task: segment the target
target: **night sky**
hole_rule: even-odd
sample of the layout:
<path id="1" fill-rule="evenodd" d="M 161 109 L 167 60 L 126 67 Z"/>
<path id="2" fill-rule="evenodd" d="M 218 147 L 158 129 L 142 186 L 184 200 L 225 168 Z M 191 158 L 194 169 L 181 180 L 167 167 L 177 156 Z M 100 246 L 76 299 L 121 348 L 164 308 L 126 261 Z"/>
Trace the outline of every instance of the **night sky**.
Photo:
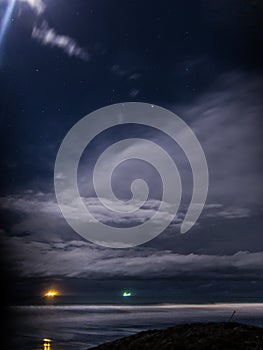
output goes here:
<path id="1" fill-rule="evenodd" d="M 89 0 L 17 0 L 0 44 L 0 101 L 1 183 L 0 206 L 3 215 L 0 225 L 2 258 L 5 265 L 5 274 L 29 284 L 32 279 L 47 280 L 70 278 L 74 291 L 74 280 L 84 279 L 172 279 L 178 278 L 215 279 L 239 278 L 250 281 L 262 278 L 263 245 L 262 232 L 262 119 L 263 103 L 261 99 L 262 81 L 262 3 L 258 0 L 189 0 L 185 1 Z M 180 235 L 179 230 L 192 189 L 191 170 L 184 157 L 168 137 L 147 128 L 121 126 L 98 135 L 84 153 L 79 170 L 79 184 L 81 193 L 93 206 L 95 215 L 111 225 L 123 226 L 132 225 L 147 219 L 159 198 L 161 189 L 160 179 L 152 168 L 139 162 L 128 163 L 116 171 L 113 187 L 121 198 L 129 197 L 129 183 L 137 176 L 148 180 L 150 191 L 148 207 L 138 211 L 135 217 L 127 218 L 112 216 L 100 206 L 90 183 L 93 163 L 104 149 L 114 142 L 129 137 L 147 137 L 165 148 L 177 162 L 182 178 L 185 196 L 177 217 L 167 230 L 150 242 L 134 248 L 124 249 L 104 248 L 84 240 L 68 226 L 61 214 L 55 198 L 53 180 L 55 159 L 62 140 L 71 127 L 88 113 L 105 106 L 122 102 L 145 102 L 161 106 L 175 112 L 193 128 L 206 154 L 210 176 L 210 186 L 205 208 L 198 222 L 186 235 Z M 0 0 L 0 17 L 3 19 L 11 0 Z M 77 293 L 81 286 L 77 281 L 75 287 Z"/>

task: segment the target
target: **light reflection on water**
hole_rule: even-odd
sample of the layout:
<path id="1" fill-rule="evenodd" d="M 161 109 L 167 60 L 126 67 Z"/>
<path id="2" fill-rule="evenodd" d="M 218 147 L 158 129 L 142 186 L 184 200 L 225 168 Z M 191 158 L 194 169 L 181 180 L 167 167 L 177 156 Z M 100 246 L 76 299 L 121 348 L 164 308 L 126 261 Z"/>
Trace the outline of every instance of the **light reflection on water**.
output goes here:
<path id="1" fill-rule="evenodd" d="M 51 340 L 47 338 L 44 338 L 43 341 L 43 350 L 52 350 L 51 347 Z"/>

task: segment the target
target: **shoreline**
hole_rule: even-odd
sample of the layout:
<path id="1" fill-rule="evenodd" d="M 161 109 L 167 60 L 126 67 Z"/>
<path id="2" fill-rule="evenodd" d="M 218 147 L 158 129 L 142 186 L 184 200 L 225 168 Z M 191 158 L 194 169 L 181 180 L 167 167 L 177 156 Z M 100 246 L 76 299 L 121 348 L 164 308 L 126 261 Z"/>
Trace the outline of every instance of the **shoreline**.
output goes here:
<path id="1" fill-rule="evenodd" d="M 89 310 L 90 309 L 133 309 L 137 308 L 142 309 L 163 309 L 168 308 L 168 309 L 191 308 L 198 309 L 203 307 L 211 309 L 222 308 L 249 308 L 254 308 L 263 307 L 263 303 L 250 303 L 246 302 L 242 303 L 241 302 L 237 303 L 216 302 L 214 303 L 192 303 L 182 304 L 170 303 L 148 304 L 87 304 L 41 304 L 19 305 L 11 305 L 10 308 L 13 309 L 25 309 L 32 308 L 41 309 L 54 309 L 52 308 L 61 309 L 66 308 L 74 310 L 85 309 Z"/>

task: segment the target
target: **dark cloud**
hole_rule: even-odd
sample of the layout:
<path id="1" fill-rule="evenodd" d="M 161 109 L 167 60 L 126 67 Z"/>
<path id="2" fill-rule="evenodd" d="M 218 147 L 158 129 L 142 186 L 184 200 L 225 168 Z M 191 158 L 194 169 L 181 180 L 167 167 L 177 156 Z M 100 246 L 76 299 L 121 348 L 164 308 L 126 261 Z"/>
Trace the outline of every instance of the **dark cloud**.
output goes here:
<path id="1" fill-rule="evenodd" d="M 208 204 L 205 208 L 203 217 L 193 231 L 184 235 L 176 234 L 185 214 L 181 211 L 171 227 L 156 239 L 146 245 L 132 249 L 120 250 L 105 249 L 82 240 L 71 230 L 62 216 L 54 199 L 50 194 L 36 193 L 26 193 L 26 194 L 1 198 L 0 206 L 18 215 L 16 222 L 9 224 L 7 231 L 1 230 L 7 257 L 15 257 L 13 267 L 21 275 L 30 277 L 37 276 L 56 276 L 105 278 L 116 277 L 122 278 L 127 277 L 153 278 L 156 273 L 161 277 L 189 276 L 194 275 L 202 277 L 231 275 L 232 276 L 254 276 L 260 272 L 262 254 L 259 250 L 258 236 L 254 236 L 255 228 L 248 225 L 244 232 L 238 228 L 243 225 L 241 220 L 255 220 L 254 215 L 249 209 L 225 208 L 219 204 Z M 107 211 L 94 197 L 85 203 L 93 207 L 93 211 L 98 219 L 108 224 L 123 225 L 139 224 L 145 221 L 156 208 L 156 201 L 150 201 L 132 219 L 122 218 L 117 215 L 109 217 Z M 246 252 L 251 246 L 251 242 L 255 244 L 254 250 Z M 77 215 L 72 207 L 72 215 Z M 238 232 L 229 232 L 234 228 Z M 240 253 L 239 248 L 245 250 Z M 171 215 L 164 212 L 163 215 Z M 226 223 L 229 219 L 232 223 Z"/>

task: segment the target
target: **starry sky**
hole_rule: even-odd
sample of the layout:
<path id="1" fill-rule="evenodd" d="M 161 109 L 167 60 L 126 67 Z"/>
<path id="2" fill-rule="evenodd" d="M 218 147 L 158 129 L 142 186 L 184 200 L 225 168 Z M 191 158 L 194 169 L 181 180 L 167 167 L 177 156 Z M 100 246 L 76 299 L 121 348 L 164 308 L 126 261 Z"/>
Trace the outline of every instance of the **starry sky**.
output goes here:
<path id="1" fill-rule="evenodd" d="M 59 278 L 82 279 L 147 279 L 163 278 L 173 280 L 177 278 L 238 278 L 253 280 L 262 278 L 263 243 L 262 234 L 262 88 L 262 14 L 263 9 L 261 1 L 235 0 L 140 1 L 102 0 L 17 0 L 0 44 L 0 138 L 2 153 L 1 162 L 0 207 L 2 214 L 0 226 L 2 258 L 4 262 L 6 275 L 26 280 Z M 158 174 L 146 164 L 128 162 L 113 176 L 113 187 L 121 198 L 129 197 L 129 183 L 136 177 L 143 177 L 149 183 L 150 193 L 148 204 L 131 218 L 110 215 L 99 203 L 90 184 L 93 164 L 102 151 L 112 143 L 128 137 L 147 137 L 165 148 L 178 163 L 185 192 L 184 200 L 178 215 L 168 229 L 155 239 L 139 247 L 122 250 L 101 247 L 84 240 L 69 227 L 60 212 L 54 195 L 53 174 L 57 151 L 65 135 L 76 122 L 89 113 L 104 106 L 122 102 L 145 102 L 159 105 L 176 113 L 193 128 L 206 154 L 210 176 L 210 186 L 206 205 L 200 219 L 189 233 L 180 236 L 179 230 L 191 192 L 192 181 L 190 168 L 177 146 L 162 134 L 145 128 L 121 126 L 98 135 L 84 153 L 79 170 L 80 191 L 102 221 L 119 227 L 141 223 L 151 216 L 158 202 L 162 188 Z M 0 0 L 0 18 L 4 18 L 10 0 Z"/>

